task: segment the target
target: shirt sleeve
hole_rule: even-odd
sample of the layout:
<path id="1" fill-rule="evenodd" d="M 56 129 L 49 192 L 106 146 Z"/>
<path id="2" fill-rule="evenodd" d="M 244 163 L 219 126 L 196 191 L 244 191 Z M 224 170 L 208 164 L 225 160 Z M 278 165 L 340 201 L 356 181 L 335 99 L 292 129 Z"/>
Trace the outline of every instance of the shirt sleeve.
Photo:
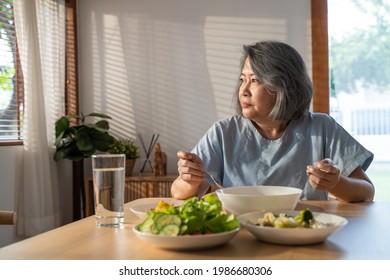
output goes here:
<path id="1" fill-rule="evenodd" d="M 370 165 L 374 158 L 374 154 L 368 150 L 363 146 L 340 125 L 329 116 L 329 120 L 330 121 L 326 122 L 327 128 L 326 127 L 327 132 L 326 137 L 328 143 L 327 144 L 325 150 L 326 156 L 332 159 L 338 166 L 341 170 L 342 175 L 349 176 L 358 166 L 362 167 L 365 172 Z"/>
<path id="2" fill-rule="evenodd" d="M 223 156 L 222 141 L 223 143 L 222 133 L 218 123 L 215 123 L 205 134 L 199 141 L 197 145 L 192 149 L 192 152 L 199 156 L 202 160 L 204 165 L 205 170 L 215 178 L 221 183 L 223 180 L 222 176 L 223 172 Z M 214 185 L 213 180 L 206 175 L 206 179 L 210 185 Z"/>

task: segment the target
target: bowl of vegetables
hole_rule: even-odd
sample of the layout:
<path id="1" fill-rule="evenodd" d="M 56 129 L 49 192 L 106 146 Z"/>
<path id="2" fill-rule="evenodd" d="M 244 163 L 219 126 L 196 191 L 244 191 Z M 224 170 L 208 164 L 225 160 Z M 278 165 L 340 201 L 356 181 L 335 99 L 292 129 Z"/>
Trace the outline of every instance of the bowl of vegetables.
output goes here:
<path id="1" fill-rule="evenodd" d="M 259 240 L 264 242 L 287 245 L 306 245 L 324 242 L 329 236 L 339 230 L 347 224 L 348 220 L 343 217 L 326 213 L 317 212 L 313 212 L 308 209 L 298 211 L 275 212 L 265 211 L 261 211 L 248 213 L 238 216 L 238 219 L 241 225 L 245 228 Z"/>
<path id="2" fill-rule="evenodd" d="M 182 204 L 176 205 L 167 203 L 163 204 L 158 204 L 156 208 L 147 212 L 147 217 L 139 224 L 134 227 L 133 231 L 138 238 L 152 245 L 163 249 L 186 250 L 202 249 L 216 246 L 224 244 L 229 241 L 237 234 L 240 229 L 240 225 L 236 217 L 232 214 L 227 213 L 223 211 L 221 201 L 215 196 L 210 194 L 200 199 L 195 197 L 184 200 Z"/>
<path id="3" fill-rule="evenodd" d="M 221 201 L 224 209 L 238 216 L 239 215 L 250 212 L 267 210 L 272 211 L 289 211 L 294 210 L 302 194 L 302 190 L 297 188 L 284 186 L 267 186 L 240 186 L 220 189 L 216 190 L 216 194 Z"/>

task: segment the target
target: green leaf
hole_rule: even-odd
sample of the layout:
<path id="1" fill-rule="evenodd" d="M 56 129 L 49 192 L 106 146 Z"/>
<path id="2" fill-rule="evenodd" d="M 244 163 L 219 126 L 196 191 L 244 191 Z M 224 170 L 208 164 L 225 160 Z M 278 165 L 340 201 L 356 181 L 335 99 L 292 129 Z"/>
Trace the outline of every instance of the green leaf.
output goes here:
<path id="1" fill-rule="evenodd" d="M 93 112 L 89 114 L 84 117 L 90 116 L 104 118 L 113 119 L 108 115 L 100 113 Z"/>
<path id="2" fill-rule="evenodd" d="M 93 138 L 91 140 L 96 149 L 100 151 L 104 151 L 104 152 L 108 150 L 110 145 L 114 142 L 114 137 L 113 137 L 107 133 L 96 133 L 98 134 L 94 134 Z"/>
<path id="3" fill-rule="evenodd" d="M 68 158 L 69 154 L 75 149 L 76 144 L 74 141 L 67 146 L 63 146 L 59 148 L 58 147 L 54 155 L 54 159 L 57 161 L 61 159 L 63 159 Z"/>
<path id="4" fill-rule="evenodd" d="M 62 132 L 58 136 L 55 141 L 55 146 L 58 148 L 65 146 L 65 147 L 70 145 L 71 144 L 75 141 L 75 135 L 77 131 L 77 128 L 73 127 L 68 127 Z"/>
<path id="5" fill-rule="evenodd" d="M 55 146 L 58 148 L 65 147 L 69 146 L 74 140 L 68 135 L 67 136 L 63 136 L 64 132 L 57 137 L 57 138 L 55 142 Z"/>
<path id="6" fill-rule="evenodd" d="M 75 136 L 77 147 L 81 152 L 86 152 L 91 150 L 94 149 L 94 146 L 90 137 L 90 129 L 86 127 L 81 127 L 77 132 Z"/>
<path id="7" fill-rule="evenodd" d="M 96 130 L 101 133 L 105 133 L 109 130 L 108 129 L 101 127 L 96 126 L 96 124 L 82 124 L 84 125 L 80 125 L 82 126 L 90 128 Z"/>
<path id="8" fill-rule="evenodd" d="M 68 118 L 64 116 L 62 117 L 56 121 L 55 128 L 55 134 L 57 138 L 61 133 L 62 133 L 69 127 L 69 123 L 70 123 Z"/>
<path id="9" fill-rule="evenodd" d="M 55 131 L 56 139 L 54 143 L 56 150 L 54 157 L 55 160 L 59 160 L 64 158 L 72 160 L 78 160 L 89 157 L 97 151 L 107 151 L 109 147 L 114 141 L 114 137 L 108 133 L 109 125 L 108 121 L 104 120 L 101 120 L 95 123 L 84 123 L 85 117 L 82 113 L 81 116 L 73 114 L 68 114 L 70 115 L 63 116 L 56 121 Z M 87 115 L 87 116 L 111 119 L 111 117 L 107 115 L 99 113 L 92 113 Z M 81 119 L 81 124 L 73 126 L 70 126 L 70 119 Z"/>
<path id="10" fill-rule="evenodd" d="M 57 148 L 61 147 L 62 145 L 63 147 L 64 142 L 65 142 L 67 141 L 62 138 L 64 138 L 63 134 L 64 136 L 64 131 L 62 131 L 58 136 L 56 135 L 55 143 L 54 143 Z"/>
<path id="11" fill-rule="evenodd" d="M 205 226 L 207 231 L 213 232 L 216 233 L 220 232 L 229 231 L 239 227 L 239 223 L 232 215 L 228 215 L 224 214 L 226 215 L 221 215 L 215 216 L 211 219 L 206 221 L 206 225 Z"/>
<path id="12" fill-rule="evenodd" d="M 101 120 L 97 122 L 96 121 L 95 125 L 100 128 L 106 129 L 107 130 L 109 129 L 109 125 L 108 121 L 104 120 Z"/>

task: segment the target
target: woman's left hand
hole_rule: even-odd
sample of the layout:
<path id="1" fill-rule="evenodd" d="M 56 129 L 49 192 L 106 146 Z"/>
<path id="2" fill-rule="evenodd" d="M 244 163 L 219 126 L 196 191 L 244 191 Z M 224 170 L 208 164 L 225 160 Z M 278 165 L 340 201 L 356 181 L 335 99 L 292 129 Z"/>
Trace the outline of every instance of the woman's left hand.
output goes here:
<path id="1" fill-rule="evenodd" d="M 340 170 L 336 164 L 330 159 L 326 158 L 312 165 L 307 166 L 306 172 L 307 172 L 309 182 L 314 188 L 329 191 L 335 187 L 340 180 Z"/>

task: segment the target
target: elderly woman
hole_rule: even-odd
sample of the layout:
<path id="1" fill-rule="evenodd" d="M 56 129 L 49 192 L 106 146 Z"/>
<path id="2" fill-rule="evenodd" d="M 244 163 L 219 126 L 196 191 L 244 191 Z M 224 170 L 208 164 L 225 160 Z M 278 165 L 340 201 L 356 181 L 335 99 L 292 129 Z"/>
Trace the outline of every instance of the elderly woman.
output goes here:
<path id="1" fill-rule="evenodd" d="M 327 200 L 330 193 L 338 199 L 349 202 L 370 201 L 374 196 L 374 187 L 365 172 L 373 159 L 373 154 L 361 145 L 328 115 L 309 112 L 313 91 L 313 87 L 302 58 L 296 50 L 285 43 L 273 41 L 264 41 L 244 46 L 244 52 L 237 96 L 237 110 L 238 114 L 217 122 L 208 130 L 191 152 L 178 151 L 178 169 L 179 175 L 172 185 L 171 191 L 174 198 L 183 199 L 193 196 L 205 194 L 214 183 L 210 175 L 226 187 L 232 187 L 240 185 L 280 185 L 300 188 L 304 191 L 302 199 L 315 200 Z"/>

